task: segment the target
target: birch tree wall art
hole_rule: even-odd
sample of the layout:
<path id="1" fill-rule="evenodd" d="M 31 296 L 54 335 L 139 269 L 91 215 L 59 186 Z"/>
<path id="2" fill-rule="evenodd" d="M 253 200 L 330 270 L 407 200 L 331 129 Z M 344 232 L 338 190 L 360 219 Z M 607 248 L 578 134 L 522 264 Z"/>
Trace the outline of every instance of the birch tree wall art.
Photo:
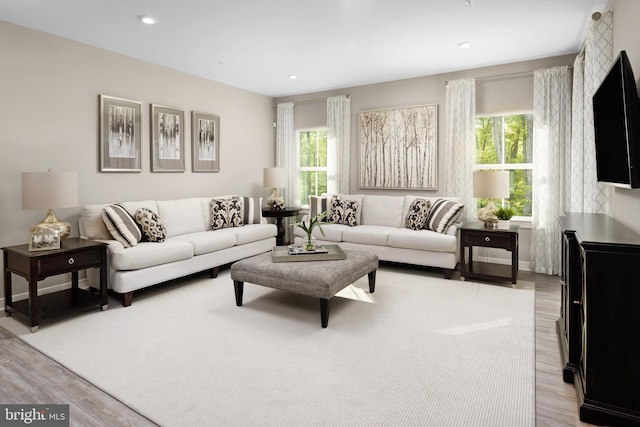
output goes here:
<path id="1" fill-rule="evenodd" d="M 423 106 L 360 112 L 359 117 L 360 188 L 393 189 L 410 189 L 437 190 L 437 104 Z"/>

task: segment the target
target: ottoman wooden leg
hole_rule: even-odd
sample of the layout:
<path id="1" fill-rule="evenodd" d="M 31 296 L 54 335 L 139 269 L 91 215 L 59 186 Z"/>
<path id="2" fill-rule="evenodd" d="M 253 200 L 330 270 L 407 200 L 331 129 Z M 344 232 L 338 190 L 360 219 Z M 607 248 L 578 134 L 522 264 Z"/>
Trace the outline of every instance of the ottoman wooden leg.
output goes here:
<path id="1" fill-rule="evenodd" d="M 238 306 L 242 306 L 243 294 L 243 288 L 244 282 L 240 281 L 234 280 L 234 288 L 235 292 L 236 304 Z"/>
<path id="2" fill-rule="evenodd" d="M 328 326 L 328 322 L 330 307 L 330 300 L 326 299 L 320 298 L 321 323 L 321 324 L 324 329 Z"/>
<path id="3" fill-rule="evenodd" d="M 368 281 L 369 285 L 370 293 L 374 293 L 375 291 L 375 287 L 376 271 L 378 270 L 373 270 L 372 272 L 368 273 Z"/>

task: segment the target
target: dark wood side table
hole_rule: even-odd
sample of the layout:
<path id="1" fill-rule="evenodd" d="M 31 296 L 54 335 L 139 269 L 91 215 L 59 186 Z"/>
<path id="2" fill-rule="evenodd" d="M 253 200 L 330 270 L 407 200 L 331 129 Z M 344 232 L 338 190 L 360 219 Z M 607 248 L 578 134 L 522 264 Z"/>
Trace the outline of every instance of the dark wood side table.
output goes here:
<path id="1" fill-rule="evenodd" d="M 275 218 L 276 220 L 277 229 L 276 246 L 281 246 L 285 245 L 284 240 L 285 233 L 284 222 L 284 218 L 297 216 L 301 209 L 302 208 L 296 207 L 286 207 L 282 210 L 274 210 L 269 207 L 262 207 L 262 216 L 270 218 Z"/>
<path id="2" fill-rule="evenodd" d="M 60 250 L 29 252 L 27 244 L 1 248 L 3 252 L 4 268 L 5 310 L 10 315 L 14 314 L 29 322 L 32 332 L 37 332 L 41 320 L 63 314 L 78 309 L 95 305 L 99 305 L 103 311 L 108 308 L 107 285 L 106 250 L 108 244 L 104 243 L 76 238 L 69 238 L 62 241 Z M 47 277 L 71 272 L 72 288 L 40 296 L 38 296 L 37 282 Z M 78 288 L 78 271 L 88 268 L 100 268 L 100 289 L 98 293 Z M 12 298 L 12 273 L 24 277 L 28 282 L 28 299 L 14 302 Z"/>
<path id="3" fill-rule="evenodd" d="M 511 225 L 509 229 L 499 229 L 485 228 L 484 222 L 466 223 L 460 230 L 460 254 L 461 278 L 468 278 L 491 279 L 510 279 L 512 284 L 516 284 L 518 268 L 518 236 L 519 226 L 515 225 Z M 511 266 L 477 261 L 473 261 L 473 247 L 475 246 L 504 249 L 511 252 Z M 468 248 L 468 262 L 467 264 L 465 253 L 465 248 Z"/>

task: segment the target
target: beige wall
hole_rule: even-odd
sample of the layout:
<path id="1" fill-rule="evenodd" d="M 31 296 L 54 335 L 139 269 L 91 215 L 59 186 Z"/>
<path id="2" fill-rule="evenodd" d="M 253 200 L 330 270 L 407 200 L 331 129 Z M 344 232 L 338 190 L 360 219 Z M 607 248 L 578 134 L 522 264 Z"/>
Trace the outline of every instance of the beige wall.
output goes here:
<path id="1" fill-rule="evenodd" d="M 447 172 L 444 166 L 445 122 L 444 112 L 445 96 L 445 81 L 472 77 L 476 78 L 476 106 L 478 114 L 503 113 L 533 110 L 533 71 L 560 65 L 568 65 L 573 63 L 575 55 L 563 56 L 463 71 L 459 72 L 349 88 L 333 91 L 286 97 L 276 99 L 277 103 L 292 101 L 296 104 L 294 108 L 295 126 L 303 127 L 326 126 L 326 103 L 321 99 L 341 94 L 349 94 L 351 99 L 351 159 L 350 192 L 370 194 L 406 194 L 406 190 L 382 190 L 360 189 L 358 179 L 358 113 L 362 111 L 430 104 L 438 104 L 438 189 L 434 191 L 421 191 L 411 190 L 410 194 L 422 194 L 430 196 L 444 195 L 443 188 L 444 177 Z M 530 259 L 530 229 L 522 228 L 520 234 L 520 258 L 522 266 L 526 268 Z M 509 258 L 507 251 L 491 251 L 485 255 L 494 258 Z M 320 100 L 313 102 L 306 102 L 310 100 Z"/>
<path id="2" fill-rule="evenodd" d="M 268 196 L 270 190 L 262 188 L 262 167 L 275 165 L 275 133 L 272 125 L 275 118 L 272 98 L 242 90 L 86 45 L 0 21 L 0 145 L 2 149 L 0 162 L 0 246 L 8 246 L 27 242 L 29 228 L 44 217 L 45 211 L 26 211 L 21 209 L 21 172 L 54 170 L 79 172 L 79 204 L 101 203 L 145 199 L 167 199 L 235 193 L 250 196 Z M 98 168 L 98 94 L 120 97 L 142 102 L 142 173 L 99 173 Z M 187 121 L 185 144 L 186 173 L 150 173 L 149 109 L 151 103 L 184 109 Z M 190 114 L 192 110 L 220 115 L 220 173 L 191 173 Z M 72 223 L 76 234 L 79 208 L 57 209 L 59 216 Z"/>
<path id="3" fill-rule="evenodd" d="M 607 7 L 614 12 L 614 23 L 613 44 L 614 56 L 622 50 L 626 50 L 633 69 L 638 90 L 640 90 L 640 42 L 640 27 L 638 23 L 640 16 L 640 1 L 634 0 L 610 0 Z M 630 189 L 614 188 L 613 203 L 613 217 L 640 233 L 640 189 Z M 640 120 L 637 116 L 634 120 Z"/>

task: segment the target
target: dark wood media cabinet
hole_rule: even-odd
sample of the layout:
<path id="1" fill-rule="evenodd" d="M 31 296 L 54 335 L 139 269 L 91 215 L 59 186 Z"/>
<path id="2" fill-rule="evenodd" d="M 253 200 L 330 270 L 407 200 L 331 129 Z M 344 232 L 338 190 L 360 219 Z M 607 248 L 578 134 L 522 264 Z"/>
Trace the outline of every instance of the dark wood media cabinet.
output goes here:
<path id="1" fill-rule="evenodd" d="M 575 386 L 581 420 L 593 424 L 610 424 L 626 426 L 640 426 L 640 313 L 640 235 L 607 215 L 601 214 L 568 213 L 559 218 L 561 233 L 562 257 L 561 279 L 562 293 L 560 320 L 556 323 L 563 365 L 563 380 Z"/>

